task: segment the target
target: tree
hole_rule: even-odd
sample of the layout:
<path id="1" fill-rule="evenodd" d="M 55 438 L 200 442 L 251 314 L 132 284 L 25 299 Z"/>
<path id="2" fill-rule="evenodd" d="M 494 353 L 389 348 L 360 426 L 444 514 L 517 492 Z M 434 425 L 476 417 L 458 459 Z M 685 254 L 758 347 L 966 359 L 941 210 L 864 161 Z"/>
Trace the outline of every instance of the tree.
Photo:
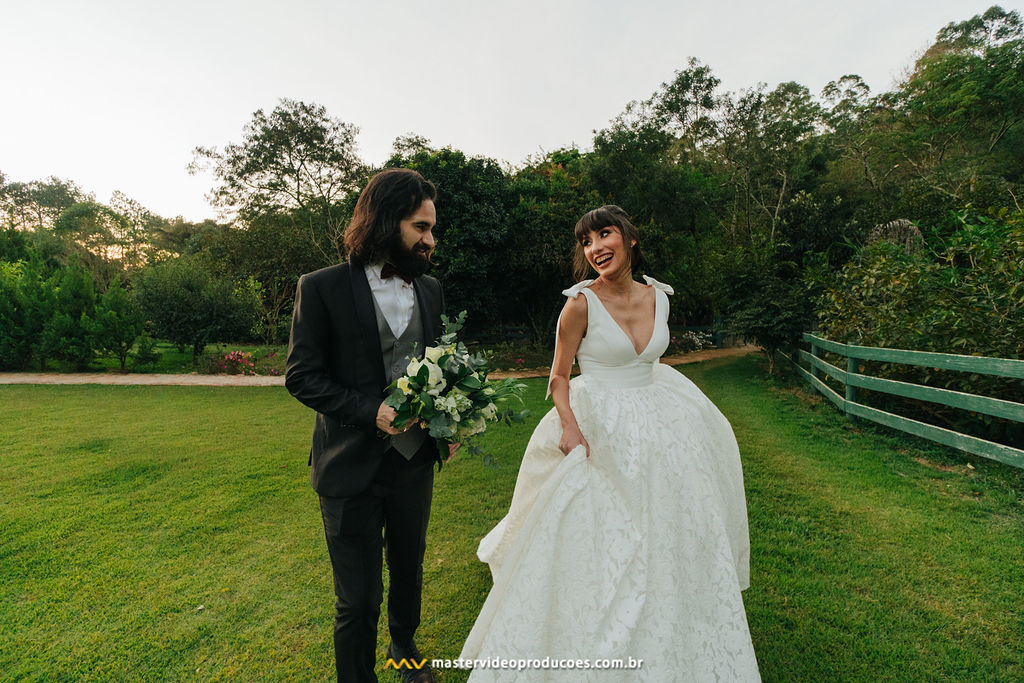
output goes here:
<path id="1" fill-rule="evenodd" d="M 119 360 L 121 371 L 125 370 L 127 359 L 132 348 L 144 328 L 144 320 L 133 297 L 121 284 L 120 276 L 117 276 L 107 291 L 100 298 L 95 310 L 93 331 L 98 349 L 111 354 Z"/>
<path id="2" fill-rule="evenodd" d="M 160 260 L 169 256 L 177 256 L 194 253 L 200 250 L 205 237 L 212 233 L 219 233 L 225 226 L 220 225 L 211 219 L 207 219 L 200 223 L 189 222 L 179 216 L 173 219 L 156 218 L 148 227 L 148 239 L 150 244 L 146 260 Z"/>
<path id="3" fill-rule="evenodd" d="M 766 93 L 764 86 L 742 92 L 737 98 L 727 98 L 721 136 L 716 149 L 720 162 L 727 173 L 727 183 L 732 195 L 731 215 L 728 223 L 733 239 L 744 239 L 753 245 L 761 241 L 773 244 L 780 235 L 782 212 L 797 190 L 808 189 L 805 183 L 813 178 L 821 163 L 817 155 L 815 135 L 822 119 L 822 110 L 805 87 L 789 81 Z"/>
<path id="4" fill-rule="evenodd" d="M 608 127 L 595 133 L 593 153 L 587 158 L 588 172 L 597 191 L 605 200 L 617 202 L 624 208 L 638 226 L 669 213 L 679 215 L 677 203 L 682 194 L 675 191 L 657 197 L 648 191 L 648 182 L 671 165 L 665 163 L 674 139 L 664 128 L 661 120 L 649 101 L 641 103 L 632 102 L 627 105 L 626 110 L 612 121 Z M 669 208 L 657 199 L 668 199 Z"/>
<path id="5" fill-rule="evenodd" d="M 56 357 L 69 363 L 77 370 L 85 370 L 94 358 L 96 349 L 93 333 L 94 312 L 96 299 L 94 281 L 91 273 L 73 256 L 66 267 L 53 273 L 47 282 L 53 294 L 52 315 L 43 323 L 37 351 L 42 366 L 47 358 Z"/>
<path id="6" fill-rule="evenodd" d="M 870 205 L 875 209 L 868 218 L 868 222 L 877 222 L 889 214 L 894 189 L 893 174 L 899 167 L 899 163 L 880 154 L 881 142 L 876 131 L 880 117 L 877 112 L 880 100 L 870 98 L 870 89 L 859 75 L 848 74 L 825 85 L 821 94 L 824 101 L 823 123 L 838 154 L 829 167 L 826 182 L 831 181 L 839 193 L 861 205 Z"/>
<path id="7" fill-rule="evenodd" d="M 311 239 L 331 262 L 342 258 L 341 236 L 348 219 L 337 205 L 356 188 L 364 173 L 364 165 L 356 153 L 355 137 L 358 131 L 357 127 L 330 116 L 323 106 L 282 98 L 270 115 L 259 109 L 244 129 L 241 143 L 229 143 L 222 152 L 214 148 L 196 147 L 192 171 L 211 169 L 218 183 L 210 195 L 212 203 L 246 221 L 273 213 L 289 215 L 302 219 Z"/>
<path id="8" fill-rule="evenodd" d="M 46 361 L 50 358 L 49 351 L 43 344 L 42 336 L 44 327 L 55 314 L 56 306 L 55 293 L 50 275 L 51 271 L 38 256 L 34 255 L 30 260 L 20 263 L 20 285 L 23 314 L 22 338 L 27 348 L 24 357 L 25 359 L 34 354 L 41 370 L 45 370 Z"/>
<path id="9" fill-rule="evenodd" d="M 161 224 L 163 219 L 149 211 L 142 204 L 119 191 L 115 191 L 112 195 L 109 207 L 125 220 L 117 225 L 121 229 L 119 234 L 115 234 L 118 252 L 117 256 L 121 261 L 126 269 L 133 270 L 142 266 L 145 261 L 146 250 L 149 246 L 149 236 L 154 226 Z"/>
<path id="10" fill-rule="evenodd" d="M 30 249 L 30 243 L 24 231 L 13 228 L 0 228 L 0 262 L 5 261 L 9 263 L 14 263 L 18 261 L 25 260 L 29 257 Z"/>
<path id="11" fill-rule="evenodd" d="M 652 96 L 650 104 L 664 129 L 675 137 L 675 144 L 681 160 L 696 164 L 701 149 L 717 137 L 718 124 L 715 118 L 719 105 L 716 93 L 720 80 L 712 74 L 710 68 L 691 57 L 686 70 L 676 71 L 674 80 L 663 84 L 660 90 Z"/>
<path id="12" fill-rule="evenodd" d="M 53 224 L 53 233 L 68 245 L 68 253 L 74 254 L 82 263 L 86 265 L 103 287 L 107 287 L 117 272 L 122 269 L 120 257 L 124 249 L 124 236 L 129 230 L 130 226 L 126 218 L 108 206 L 92 201 L 75 203 L 63 211 Z"/>
<path id="13" fill-rule="evenodd" d="M 314 247 L 308 237 L 288 215 L 270 214 L 250 220 L 246 225 L 208 233 L 210 238 L 206 243 L 206 248 L 220 273 L 236 280 L 244 280 L 250 277 L 259 283 L 261 306 L 259 326 L 260 335 L 267 344 L 275 344 L 287 340 L 292 307 L 298 278 L 305 273 L 330 265 Z"/>
<path id="14" fill-rule="evenodd" d="M 391 156 L 386 165 L 391 167 L 402 166 L 416 170 L 437 186 L 437 225 L 434 230 L 437 242 L 435 257 L 437 264 L 433 271 L 445 287 L 447 308 L 451 311 L 467 310 L 471 325 L 479 326 L 502 319 L 507 291 L 503 281 L 508 255 L 506 248 L 509 231 L 509 212 L 511 201 L 507 187 L 508 179 L 496 161 L 486 158 L 468 158 L 460 151 L 446 148 L 438 150 L 421 150 L 409 158 Z"/>
<path id="15" fill-rule="evenodd" d="M 733 262 L 723 269 L 722 287 L 727 294 L 726 316 L 728 321 L 724 330 L 728 334 L 740 337 L 746 341 L 757 343 L 767 357 L 769 373 L 774 373 L 777 352 L 794 346 L 803 331 L 809 329 L 813 318 L 813 309 L 809 294 L 800 276 L 800 271 L 795 264 L 778 261 L 770 251 L 757 251 L 741 248 L 735 252 Z"/>
<path id="16" fill-rule="evenodd" d="M 30 230 L 49 230 L 60 214 L 75 203 L 94 200 L 93 196 L 82 191 L 75 183 L 51 176 L 43 181 L 19 182 L 8 182 L 6 178 L 0 177 L 0 220 L 6 227 Z"/>
<path id="17" fill-rule="evenodd" d="M 193 360 L 197 361 L 207 344 L 220 341 L 230 341 L 249 337 L 259 311 L 258 286 L 252 280 L 237 283 L 228 278 L 215 276 L 204 259 L 198 256 L 184 256 L 176 259 L 146 266 L 138 274 L 135 280 L 140 306 L 155 335 L 173 342 L 182 352 L 187 346 L 193 350 Z"/>
<path id="18" fill-rule="evenodd" d="M 23 368 L 31 354 L 31 347 L 26 332 L 27 323 L 24 296 L 22 290 L 22 264 L 11 263 L 0 261 L 0 369 L 10 370 Z"/>
<path id="19" fill-rule="evenodd" d="M 571 258 L 575 242 L 572 227 L 585 212 L 601 204 L 583 165 L 583 155 L 575 149 L 553 151 L 516 172 L 510 181 L 508 190 L 515 203 L 510 212 L 511 229 L 505 244 L 501 277 L 508 291 L 516 292 L 516 296 L 507 298 L 506 305 L 511 318 L 525 323 L 535 341 L 550 342 L 559 312 L 564 302 L 558 292 L 573 283 Z"/>
<path id="20" fill-rule="evenodd" d="M 879 98 L 875 123 L 879 150 L 890 166 L 900 165 L 900 184 L 897 209 L 901 215 L 934 224 L 944 219 L 950 211 L 968 204 L 1006 206 L 1011 200 L 1007 179 L 1020 179 L 1024 173 L 1021 151 L 1024 144 L 1024 28 L 1019 14 L 994 7 L 966 21 L 950 24 L 938 32 L 935 42 L 915 64 L 910 74 L 896 90 Z"/>

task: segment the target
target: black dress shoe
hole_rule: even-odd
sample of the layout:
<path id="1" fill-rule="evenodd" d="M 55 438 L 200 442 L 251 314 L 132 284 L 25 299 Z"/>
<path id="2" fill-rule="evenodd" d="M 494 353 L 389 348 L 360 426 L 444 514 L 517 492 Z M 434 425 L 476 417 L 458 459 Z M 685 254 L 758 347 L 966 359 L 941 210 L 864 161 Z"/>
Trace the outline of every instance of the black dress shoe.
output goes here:
<path id="1" fill-rule="evenodd" d="M 399 666 L 398 672 L 402 683 L 435 683 L 435 679 L 428 661 L 422 655 L 413 642 L 404 647 L 398 646 L 393 642 L 387 647 L 386 656 Z"/>

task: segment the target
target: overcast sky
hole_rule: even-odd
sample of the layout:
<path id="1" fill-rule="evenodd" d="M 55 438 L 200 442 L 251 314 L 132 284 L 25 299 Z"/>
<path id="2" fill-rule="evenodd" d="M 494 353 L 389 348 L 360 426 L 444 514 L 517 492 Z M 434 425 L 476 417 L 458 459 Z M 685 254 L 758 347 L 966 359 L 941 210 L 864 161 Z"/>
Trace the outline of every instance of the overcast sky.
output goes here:
<path id="1" fill-rule="evenodd" d="M 271 110 L 282 96 L 320 104 L 333 116 L 358 126 L 359 155 L 371 164 L 384 162 L 396 137 L 413 131 L 440 145 L 518 165 L 530 155 L 575 144 L 589 150 L 593 131 L 603 127 L 632 100 L 647 98 L 692 56 L 709 66 L 727 91 L 796 80 L 818 94 L 826 83 L 848 73 L 860 74 L 875 93 L 888 90 L 947 22 L 966 20 L 992 4 L 967 0 L 763 0 L 588 2 L 581 0 L 456 1 L 452 2 L 282 0 L 87 0 L 0 0 L 0 63 L 4 64 L 0 129 L 0 170 L 12 181 L 30 181 L 54 175 L 73 181 L 104 203 L 118 189 L 160 215 L 198 220 L 216 215 L 203 198 L 213 184 L 209 175 L 189 176 L 186 169 L 195 146 L 217 146 L 237 141 L 255 109 Z M 1024 0 L 1001 2 L 1003 9 L 1022 11 Z"/>

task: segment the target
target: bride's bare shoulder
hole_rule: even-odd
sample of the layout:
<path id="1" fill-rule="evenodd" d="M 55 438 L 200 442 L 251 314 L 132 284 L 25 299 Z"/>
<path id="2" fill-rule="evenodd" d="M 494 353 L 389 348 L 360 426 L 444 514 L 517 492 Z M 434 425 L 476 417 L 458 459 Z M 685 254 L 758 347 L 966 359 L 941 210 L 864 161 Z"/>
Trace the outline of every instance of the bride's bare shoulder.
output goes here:
<path id="1" fill-rule="evenodd" d="M 582 338 L 586 333 L 588 325 L 588 315 L 587 298 L 583 295 L 572 298 L 568 298 L 564 306 L 559 319 L 559 334 Z"/>
<path id="2" fill-rule="evenodd" d="M 578 296 L 567 298 L 563 308 L 562 315 L 563 320 L 582 320 L 585 324 L 587 317 L 588 305 L 587 296 Z"/>

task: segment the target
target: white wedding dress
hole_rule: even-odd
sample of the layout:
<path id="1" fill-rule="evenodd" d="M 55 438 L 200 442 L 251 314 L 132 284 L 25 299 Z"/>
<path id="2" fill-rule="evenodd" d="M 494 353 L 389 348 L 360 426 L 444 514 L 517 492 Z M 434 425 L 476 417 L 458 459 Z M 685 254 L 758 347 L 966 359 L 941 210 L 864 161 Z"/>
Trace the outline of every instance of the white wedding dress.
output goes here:
<path id="1" fill-rule="evenodd" d="M 565 457 L 558 448 L 562 428 L 554 408 L 541 419 L 526 448 L 508 514 L 480 543 L 477 555 L 490 565 L 494 584 L 459 656 L 464 660 L 533 660 L 583 660 L 583 666 L 606 666 L 602 660 L 643 660 L 635 670 L 525 668 L 474 668 L 470 681 L 760 681 L 741 595 L 749 583 L 749 542 L 740 457 L 732 429 L 723 415 L 688 378 L 658 361 L 669 343 L 667 285 L 645 278 L 656 290 L 656 326 L 647 347 L 640 355 L 585 281 L 563 292 L 571 298 L 583 293 L 588 299 L 588 328 L 576 355 L 582 374 L 570 382 L 570 405 L 592 452 L 587 459 L 581 445 Z"/>

